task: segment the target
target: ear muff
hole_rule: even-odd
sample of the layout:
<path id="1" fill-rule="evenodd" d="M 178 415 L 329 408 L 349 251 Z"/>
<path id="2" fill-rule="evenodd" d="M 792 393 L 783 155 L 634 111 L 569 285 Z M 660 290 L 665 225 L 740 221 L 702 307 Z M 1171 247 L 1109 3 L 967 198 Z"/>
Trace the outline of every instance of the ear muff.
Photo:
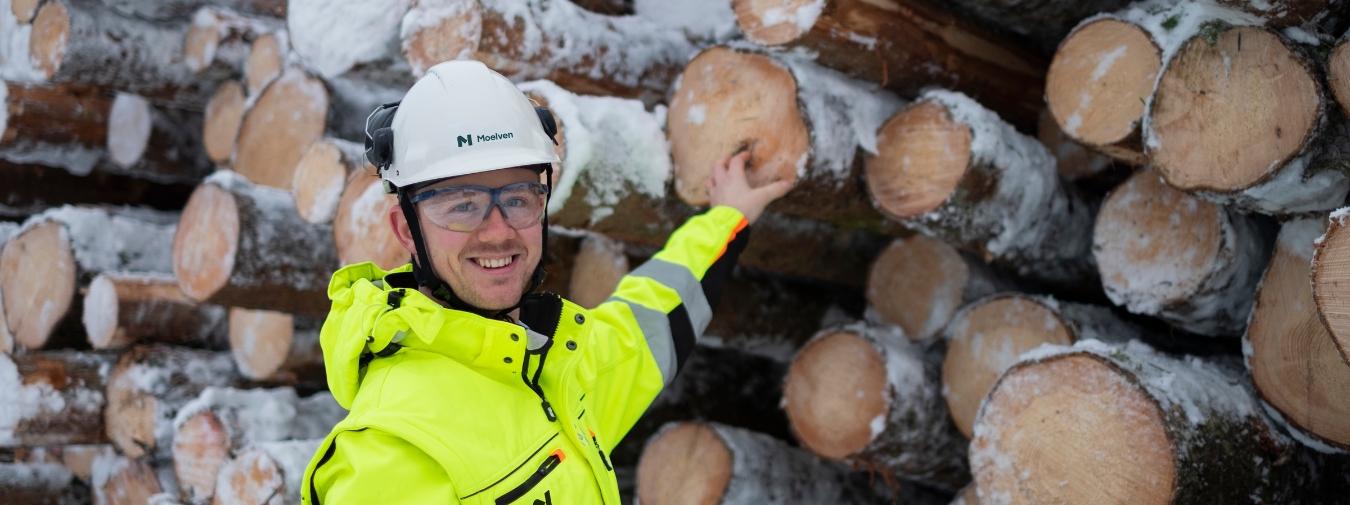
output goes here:
<path id="1" fill-rule="evenodd" d="M 540 106 L 536 106 L 534 109 L 541 122 L 544 131 L 548 135 L 555 145 L 559 144 L 556 138 L 557 130 L 557 125 L 554 117 L 550 110 L 546 107 Z"/>
<path id="2" fill-rule="evenodd" d="M 386 170 L 393 161 L 394 133 L 391 126 L 400 102 L 393 102 L 378 107 L 368 118 L 366 124 L 365 155 L 367 160 L 380 171 Z"/>

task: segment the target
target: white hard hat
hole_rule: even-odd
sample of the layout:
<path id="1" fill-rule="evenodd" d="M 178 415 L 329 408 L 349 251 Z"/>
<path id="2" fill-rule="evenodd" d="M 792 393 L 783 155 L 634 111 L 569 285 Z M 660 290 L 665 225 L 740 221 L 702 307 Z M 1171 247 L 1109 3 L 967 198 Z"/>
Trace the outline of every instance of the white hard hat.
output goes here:
<path id="1" fill-rule="evenodd" d="M 541 116 L 527 97 L 506 78 L 477 61 L 457 60 L 434 65 L 407 93 L 397 108 L 390 125 L 393 134 L 376 135 L 371 139 L 379 150 L 380 137 L 392 138 L 392 162 L 380 174 L 387 183 L 400 188 L 424 182 L 500 169 L 554 163 L 559 161 L 553 147 L 553 139 L 544 129 Z M 381 120 L 378 109 L 371 119 Z M 378 129 L 380 125 L 368 125 L 368 130 Z"/>

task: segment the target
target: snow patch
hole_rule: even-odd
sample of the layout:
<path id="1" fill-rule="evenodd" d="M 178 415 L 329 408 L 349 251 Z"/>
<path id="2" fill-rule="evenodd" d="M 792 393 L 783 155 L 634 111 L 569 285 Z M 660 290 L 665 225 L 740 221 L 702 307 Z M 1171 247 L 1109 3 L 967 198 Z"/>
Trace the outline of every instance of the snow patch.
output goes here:
<path id="1" fill-rule="evenodd" d="M 139 162 L 147 147 L 152 127 L 150 104 L 145 98 L 133 94 L 118 92 L 110 109 L 106 144 L 113 162 L 125 169 Z"/>
<path id="2" fill-rule="evenodd" d="M 803 32 L 809 31 L 814 25 L 822 12 L 826 2 L 825 0 L 816 0 L 797 6 L 795 10 L 790 7 L 777 7 L 766 9 L 763 13 L 760 20 L 763 27 L 767 28 L 783 24 L 794 24 Z"/>
<path id="3" fill-rule="evenodd" d="M 634 0 L 633 5 L 635 14 L 658 26 L 683 31 L 688 37 L 708 43 L 717 43 L 740 37 L 740 30 L 730 1 L 722 0 L 684 0 L 677 2 L 666 0 Z"/>
<path id="4" fill-rule="evenodd" d="M 397 57 L 400 25 L 413 0 L 391 0 L 379 1 L 357 0 L 289 0 L 287 7 L 287 25 L 293 50 L 312 68 L 328 79 L 346 72 L 357 64 Z"/>
<path id="5" fill-rule="evenodd" d="M 702 104 L 697 104 L 690 107 L 685 118 L 690 124 L 701 125 L 706 121 L 706 106 Z"/>
<path id="6" fill-rule="evenodd" d="M 69 241 L 76 260 L 84 270 L 95 272 L 126 271 L 172 273 L 172 245 L 178 214 L 127 207 L 91 207 L 66 205 L 29 218 L 18 233 L 50 221 L 60 222 Z"/>
<path id="7" fill-rule="evenodd" d="M 12 0 L 0 0 L 0 80 L 33 83 L 41 83 L 45 81 L 45 76 L 38 70 L 31 56 L 30 49 L 30 40 L 33 27 L 31 23 L 19 23 L 13 14 L 12 7 Z"/>
<path id="8" fill-rule="evenodd" d="M 890 92 L 877 90 L 876 85 L 847 77 L 843 74 L 823 67 L 801 54 L 783 53 L 777 55 L 776 61 L 788 69 L 798 84 L 798 101 L 809 120 L 812 135 L 809 156 L 811 175 L 827 175 L 842 183 L 851 170 L 859 147 L 871 154 L 877 154 L 877 131 L 883 123 L 907 103 Z M 805 175 L 807 159 L 804 155 L 799 167 L 799 175 Z"/>

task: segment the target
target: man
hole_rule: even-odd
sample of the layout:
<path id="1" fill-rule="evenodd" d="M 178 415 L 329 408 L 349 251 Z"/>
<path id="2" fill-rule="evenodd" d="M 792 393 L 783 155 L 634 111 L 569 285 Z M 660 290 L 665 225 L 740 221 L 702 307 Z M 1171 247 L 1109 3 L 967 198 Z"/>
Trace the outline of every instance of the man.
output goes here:
<path id="1" fill-rule="evenodd" d="M 306 504 L 393 503 L 540 504 L 619 503 L 618 488 L 608 455 L 687 359 L 747 238 L 746 226 L 755 221 L 767 204 L 789 190 L 783 181 L 752 190 L 744 175 L 745 153 L 719 162 L 708 184 L 713 208 L 677 229 L 662 252 L 621 281 L 612 299 L 589 311 L 549 293 L 530 294 L 542 280 L 547 228 L 544 214 L 549 187 L 539 181 L 554 161 L 552 116 L 536 107 L 506 79 L 475 61 L 454 61 L 435 66 L 411 88 L 400 105 L 383 107 L 369 119 L 368 157 L 380 170 L 387 190 L 397 192 L 400 202 L 387 216 L 399 241 L 413 256 L 412 264 L 388 273 L 369 263 L 348 266 L 335 274 L 328 290 L 333 306 L 321 334 L 329 386 L 337 400 L 352 412 L 320 446 L 301 483 Z"/>

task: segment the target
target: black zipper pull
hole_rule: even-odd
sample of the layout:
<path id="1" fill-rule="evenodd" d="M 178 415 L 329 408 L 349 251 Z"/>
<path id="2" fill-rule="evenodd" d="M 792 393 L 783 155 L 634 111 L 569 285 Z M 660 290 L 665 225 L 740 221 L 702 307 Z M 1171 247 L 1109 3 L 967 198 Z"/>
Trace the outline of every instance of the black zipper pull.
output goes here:
<path id="1" fill-rule="evenodd" d="M 547 418 L 551 422 L 557 422 L 557 417 L 550 403 L 545 399 L 544 399 L 542 394 L 540 394 L 541 400 L 542 400 L 541 405 Z"/>
<path id="2" fill-rule="evenodd" d="M 598 444 L 598 441 L 593 431 L 589 431 L 594 445 L 603 463 L 608 471 L 612 472 L 613 468 L 606 457 L 603 451 Z"/>

